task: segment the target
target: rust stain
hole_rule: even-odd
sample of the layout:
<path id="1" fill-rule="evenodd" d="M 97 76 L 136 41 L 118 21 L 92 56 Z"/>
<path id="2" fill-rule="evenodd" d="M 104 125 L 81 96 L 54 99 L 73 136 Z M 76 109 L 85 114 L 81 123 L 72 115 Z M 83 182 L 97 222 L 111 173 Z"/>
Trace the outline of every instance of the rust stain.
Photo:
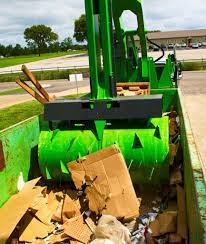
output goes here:
<path id="1" fill-rule="evenodd" d="M 1 139 L 0 142 L 0 172 L 4 170 L 3 169 L 5 168 L 5 161 L 3 149 L 3 145 Z"/>

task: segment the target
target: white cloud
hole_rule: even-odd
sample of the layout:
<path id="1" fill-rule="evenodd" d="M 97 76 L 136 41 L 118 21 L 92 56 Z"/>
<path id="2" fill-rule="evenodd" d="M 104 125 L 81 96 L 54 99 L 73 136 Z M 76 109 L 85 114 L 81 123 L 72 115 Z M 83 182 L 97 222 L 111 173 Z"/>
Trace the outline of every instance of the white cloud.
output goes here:
<path id="1" fill-rule="evenodd" d="M 24 43 L 23 33 L 25 28 L 34 24 L 45 24 L 50 26 L 58 33 L 61 40 L 69 35 L 73 36 L 73 26 L 74 20 L 80 16 L 84 11 L 84 0 L 17 0 L 0 0 L 0 43 L 7 44 Z M 165 0 L 144 0 L 143 4 L 145 16 L 145 22 L 147 30 L 158 29 L 163 31 L 170 30 L 185 29 L 206 28 L 206 0 L 175 0 L 171 1 Z"/>

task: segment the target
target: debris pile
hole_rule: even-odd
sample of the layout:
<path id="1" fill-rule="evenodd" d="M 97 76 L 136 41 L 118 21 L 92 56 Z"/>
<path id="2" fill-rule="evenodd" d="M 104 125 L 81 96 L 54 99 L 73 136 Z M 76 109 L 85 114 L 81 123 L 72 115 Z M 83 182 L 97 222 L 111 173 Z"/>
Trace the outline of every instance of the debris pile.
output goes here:
<path id="1" fill-rule="evenodd" d="M 169 114 L 170 120 L 170 169 L 171 171 L 170 184 L 160 188 L 156 187 L 139 186 L 134 188 L 124 159 L 118 148 L 114 145 L 75 161 L 68 163 L 67 167 L 70 171 L 73 184 L 56 187 L 46 184 L 40 178 L 27 182 L 19 193 L 11 197 L 7 202 L 0 210 L 0 243 L 17 243 L 21 242 L 26 243 L 64 243 L 121 244 L 138 243 L 142 244 L 165 243 L 184 243 L 187 239 L 187 228 L 185 200 L 185 195 L 183 187 L 182 166 L 177 159 L 180 148 L 179 143 L 179 133 L 178 116 L 173 112 Z"/>

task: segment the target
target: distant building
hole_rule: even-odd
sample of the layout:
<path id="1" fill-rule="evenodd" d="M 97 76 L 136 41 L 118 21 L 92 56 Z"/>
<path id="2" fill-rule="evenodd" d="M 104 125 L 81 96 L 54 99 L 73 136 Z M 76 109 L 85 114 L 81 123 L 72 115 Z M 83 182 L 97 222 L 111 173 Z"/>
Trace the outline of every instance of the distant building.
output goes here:
<path id="1" fill-rule="evenodd" d="M 147 35 L 149 39 L 150 39 L 154 42 L 160 45 L 162 44 L 166 45 L 171 44 L 182 44 L 184 43 L 188 45 L 186 46 L 190 46 L 193 43 L 199 43 L 197 42 L 203 43 L 201 42 L 206 42 L 206 29 L 201 29 L 197 30 L 188 30 L 178 31 L 160 32 L 156 32 L 150 33 Z M 139 42 L 139 38 L 138 35 L 135 39 L 136 44 L 139 48 L 140 45 Z"/>

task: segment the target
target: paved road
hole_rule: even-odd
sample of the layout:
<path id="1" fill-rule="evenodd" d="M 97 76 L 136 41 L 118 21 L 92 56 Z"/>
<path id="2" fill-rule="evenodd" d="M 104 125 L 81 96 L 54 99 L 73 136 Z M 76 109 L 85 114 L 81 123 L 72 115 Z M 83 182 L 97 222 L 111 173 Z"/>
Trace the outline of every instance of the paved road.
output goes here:
<path id="1" fill-rule="evenodd" d="M 77 67 L 84 66 L 88 66 L 89 64 L 87 55 L 68 55 L 66 56 L 43 60 L 30 63 L 26 63 L 30 70 L 31 69 L 42 69 L 40 68 L 47 69 L 53 68 L 57 69 L 57 67 L 72 67 L 76 66 Z M 191 49 L 189 50 L 177 50 L 177 57 L 179 60 L 196 59 L 206 59 L 206 49 Z M 21 65 L 17 65 L 5 68 L 0 68 L 0 73 L 3 72 L 11 72 L 11 70 L 21 70 Z M 155 59 L 161 55 L 161 52 L 150 52 L 149 55 L 150 56 L 154 57 Z M 173 53 L 173 51 L 167 51 L 165 56 L 166 57 L 169 53 Z"/>
<path id="2" fill-rule="evenodd" d="M 65 90 L 72 89 L 79 87 L 84 87 L 89 85 L 89 80 L 78 81 L 77 83 L 68 81 L 68 80 L 63 79 L 61 80 L 51 80 L 43 81 L 40 83 L 44 86 L 49 87 L 45 89 L 50 93 L 54 93 L 61 92 Z M 13 89 L 18 88 L 20 87 L 14 82 L 8 82 L 4 83 L 0 83 L 0 92 L 9 90 Z M 17 93 L 15 94 L 24 94 L 27 92 L 22 91 Z M 32 85 L 30 82 L 26 82 L 31 86 Z"/>
<path id="3" fill-rule="evenodd" d="M 202 166 L 204 170 L 206 177 L 206 72 L 185 72 L 184 77 L 180 84 L 180 87 L 184 96 L 184 101 L 189 117 L 196 144 L 198 150 L 202 161 Z"/>
<path id="4" fill-rule="evenodd" d="M 55 95 L 56 97 L 60 97 L 64 96 L 77 94 L 88 93 L 90 92 L 89 84 L 89 80 L 85 80 L 80 82 L 79 81 L 77 85 L 76 82 L 70 82 L 67 80 L 58 80 L 54 81 L 45 81 L 41 83 L 50 87 L 46 88 L 47 92 L 51 95 Z M 18 94 L 12 95 L 0 95 L 0 109 L 8 107 L 17 104 L 33 100 L 33 99 L 30 95 L 25 92 L 19 92 Z M 0 82 L 0 91 L 6 88 L 12 89 L 18 87 L 15 83 L 11 83 L 1 84 Z"/>

